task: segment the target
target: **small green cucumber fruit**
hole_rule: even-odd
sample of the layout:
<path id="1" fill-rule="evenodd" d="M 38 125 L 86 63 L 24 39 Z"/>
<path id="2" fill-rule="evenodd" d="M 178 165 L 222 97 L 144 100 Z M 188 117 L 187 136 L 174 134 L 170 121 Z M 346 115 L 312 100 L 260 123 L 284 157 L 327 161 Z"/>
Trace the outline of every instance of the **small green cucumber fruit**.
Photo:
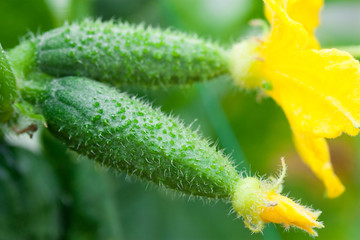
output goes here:
<path id="1" fill-rule="evenodd" d="M 17 97 L 16 88 L 16 80 L 10 63 L 8 59 L 7 55 L 3 49 L 0 44 L 0 122 L 6 122 L 12 118 L 13 112 L 13 103 Z"/>
<path id="2" fill-rule="evenodd" d="M 82 22 L 64 26 L 46 33 L 36 38 L 36 52 L 38 65 L 43 72 L 56 77 L 71 76 L 83 76 L 109 83 L 116 86 L 129 85 L 152 86 L 176 84 L 188 84 L 213 78 L 228 72 L 227 63 L 227 53 L 223 48 L 216 44 L 197 37 L 174 31 L 134 25 L 123 23 L 106 22 L 87 20 Z"/>
<path id="3" fill-rule="evenodd" d="M 100 82 L 80 77 L 67 77 L 49 81 L 43 91 L 34 96 L 46 120 L 48 127 L 52 134 L 64 142 L 69 148 L 98 162 L 104 166 L 127 173 L 188 194 L 213 198 L 225 198 L 230 199 L 240 178 L 229 159 L 192 131 L 177 120 L 128 95 L 117 91 Z"/>

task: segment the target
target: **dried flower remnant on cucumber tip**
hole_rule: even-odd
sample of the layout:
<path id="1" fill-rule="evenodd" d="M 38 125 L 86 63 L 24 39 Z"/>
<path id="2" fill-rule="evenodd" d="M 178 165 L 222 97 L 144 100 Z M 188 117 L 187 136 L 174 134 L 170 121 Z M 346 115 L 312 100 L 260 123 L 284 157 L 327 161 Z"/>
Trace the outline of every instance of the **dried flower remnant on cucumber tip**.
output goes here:
<path id="1" fill-rule="evenodd" d="M 282 170 L 278 179 L 270 178 L 267 180 L 261 180 L 254 177 L 248 177 L 241 180 L 237 185 L 233 196 L 231 200 L 234 209 L 244 220 L 245 225 L 253 232 L 261 232 L 265 223 L 273 223 L 282 224 L 285 228 L 296 227 L 306 231 L 313 236 L 317 236 L 317 234 L 313 228 L 323 228 L 323 223 L 316 221 L 321 212 L 304 207 L 285 196 L 281 195 L 282 188 L 282 184 L 286 174 L 286 167 L 284 159 L 282 159 Z"/>
<path id="2" fill-rule="evenodd" d="M 323 182 L 326 188 L 327 196 L 331 198 L 339 196 L 345 189 L 332 167 L 328 148 L 325 138 L 335 138 L 344 133 L 354 136 L 358 134 L 360 122 L 360 102 L 358 96 L 360 89 L 360 63 L 347 53 L 336 49 L 321 49 L 314 35 L 314 31 L 319 22 L 318 18 L 319 12 L 323 4 L 323 0 L 265 0 L 266 16 L 271 25 L 271 30 L 260 39 L 251 39 L 235 45 L 232 49 L 230 57 L 230 70 L 235 82 L 240 86 L 250 88 L 263 87 L 266 93 L 276 101 L 283 109 L 292 128 L 295 145 L 303 160 Z M 244 52 L 252 62 L 244 63 Z M 245 45 L 251 46 L 244 50 Z"/>

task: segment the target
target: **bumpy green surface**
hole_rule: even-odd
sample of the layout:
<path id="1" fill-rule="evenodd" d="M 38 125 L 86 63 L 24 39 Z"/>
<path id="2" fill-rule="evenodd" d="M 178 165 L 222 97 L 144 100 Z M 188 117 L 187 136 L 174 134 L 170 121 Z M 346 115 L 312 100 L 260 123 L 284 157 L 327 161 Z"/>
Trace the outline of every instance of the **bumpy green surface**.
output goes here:
<path id="1" fill-rule="evenodd" d="M 36 39 L 37 45 L 37 59 L 41 70 L 48 74 L 55 76 L 83 76 L 117 85 L 135 84 L 149 86 L 176 84 L 187 84 L 212 78 L 227 72 L 226 52 L 218 45 L 196 37 L 177 32 L 143 27 L 120 23 L 93 21 L 88 20 L 78 24 L 68 25 L 48 32 Z"/>
<path id="2" fill-rule="evenodd" d="M 11 118 L 13 110 L 12 106 L 12 102 L 15 100 L 16 96 L 16 82 L 15 77 L 13 73 L 7 56 L 5 52 L 0 45 L 0 122 L 4 122 L 8 120 Z"/>
<path id="3" fill-rule="evenodd" d="M 235 170 L 227 158 L 208 143 L 177 120 L 164 114 L 160 111 L 151 107 L 124 93 L 120 93 L 102 83 L 84 78 L 74 77 L 67 77 L 49 82 L 46 89 L 38 99 L 41 108 L 51 132 L 75 151 L 97 161 L 103 165 L 118 170 L 126 171 L 131 174 L 188 194 L 218 198 L 229 198 L 233 192 L 233 187 L 239 178 Z"/>

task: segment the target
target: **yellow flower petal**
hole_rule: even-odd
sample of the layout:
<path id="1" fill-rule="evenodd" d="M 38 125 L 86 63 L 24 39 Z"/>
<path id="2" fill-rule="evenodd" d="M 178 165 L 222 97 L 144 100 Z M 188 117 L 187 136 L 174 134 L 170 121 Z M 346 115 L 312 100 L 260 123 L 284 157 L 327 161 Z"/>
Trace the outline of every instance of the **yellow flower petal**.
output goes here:
<path id="1" fill-rule="evenodd" d="M 340 195 L 344 192 L 345 188 L 340 181 L 338 177 L 334 173 L 332 165 L 330 161 L 328 146 L 324 138 L 314 138 L 314 137 L 294 132 L 294 139 L 295 145 L 304 162 L 312 169 L 317 176 L 319 178 L 323 181 L 327 190 L 327 196 L 330 198 L 334 198 Z"/>
<path id="2" fill-rule="evenodd" d="M 304 50 L 295 55 L 289 55 L 286 59 L 280 60 L 281 59 L 271 60 L 276 62 L 267 62 L 262 70 L 265 78 L 272 83 L 273 90 L 267 92 L 284 110 L 293 129 L 309 134 L 321 137 L 333 138 L 337 137 L 343 132 L 352 135 L 358 134 L 360 122 L 360 70 L 359 63 L 348 54 L 344 52 L 333 49 L 328 50 Z"/>
<path id="3" fill-rule="evenodd" d="M 292 226 L 297 227 L 304 230 L 308 232 L 313 236 L 317 236 L 317 233 L 312 228 L 322 228 L 324 227 L 322 223 L 317 221 L 317 219 L 321 212 L 314 212 L 310 209 L 306 208 L 286 197 L 276 193 L 275 191 L 271 191 L 267 193 L 267 205 L 263 207 L 263 209 L 260 215 L 261 218 L 265 223 L 270 222 L 282 224 L 286 227 Z"/>
<path id="4" fill-rule="evenodd" d="M 334 173 L 331 164 L 327 145 L 324 138 L 336 138 L 344 132 L 350 135 L 358 135 L 360 123 L 360 67 L 359 62 L 346 52 L 333 49 L 320 50 L 314 35 L 314 29 L 317 25 L 317 15 L 323 1 L 293 0 L 266 0 L 268 16 L 271 17 L 272 28 L 261 47 L 261 56 L 264 60 L 260 65 L 261 74 L 272 86 L 272 90 L 267 92 L 283 109 L 294 132 L 294 140 L 297 148 L 304 161 L 324 183 L 329 197 L 336 197 L 344 191 L 344 187 Z"/>
<path id="5" fill-rule="evenodd" d="M 288 14 L 286 4 L 287 0 L 264 0 L 266 7 L 267 12 L 271 12 L 271 19 L 270 21 L 272 28 L 263 45 L 263 53 L 264 57 L 269 56 L 281 55 L 285 55 L 291 52 L 296 52 L 300 50 L 307 49 L 320 49 L 319 45 L 314 35 L 313 31 L 308 31 L 306 27 L 301 23 L 303 22 L 298 22 L 294 19 Z M 317 21 L 317 14 L 311 15 L 302 15 L 305 11 L 299 11 L 297 16 L 302 16 L 304 19 L 309 17 L 310 21 L 314 22 Z M 305 0 L 299 0 L 299 3 L 296 5 L 302 5 Z"/>
<path id="6" fill-rule="evenodd" d="M 314 35 L 314 31 L 318 23 L 318 15 L 323 3 L 323 0 L 264 0 L 266 7 L 266 14 L 271 24 L 271 29 L 267 36 L 261 41 L 249 40 L 246 44 L 234 46 L 232 50 L 230 69 L 235 81 L 241 86 L 250 87 L 258 87 L 265 82 L 272 86 L 266 91 L 283 109 L 294 132 L 296 146 L 303 159 L 326 185 L 328 196 L 333 197 L 337 196 L 343 192 L 344 188 L 333 172 L 331 165 L 325 138 L 336 138 L 344 132 L 353 136 L 359 134 L 360 118 L 360 64 L 348 53 L 334 49 L 321 49 Z M 235 60 L 247 55 L 253 55 L 248 62 Z M 244 56 L 242 46 L 251 46 Z"/>
<path id="7" fill-rule="evenodd" d="M 319 24 L 319 12 L 323 5 L 324 0 L 290 0 L 286 1 L 280 0 L 275 1 L 271 1 L 278 5 L 281 5 L 284 10 L 286 11 L 290 18 L 297 22 L 302 24 L 309 33 L 313 33 L 315 29 Z M 267 18 L 270 23 L 273 23 L 273 13 L 270 7 L 267 4 L 265 8 L 265 13 Z M 271 2 L 266 0 L 265 3 Z"/>

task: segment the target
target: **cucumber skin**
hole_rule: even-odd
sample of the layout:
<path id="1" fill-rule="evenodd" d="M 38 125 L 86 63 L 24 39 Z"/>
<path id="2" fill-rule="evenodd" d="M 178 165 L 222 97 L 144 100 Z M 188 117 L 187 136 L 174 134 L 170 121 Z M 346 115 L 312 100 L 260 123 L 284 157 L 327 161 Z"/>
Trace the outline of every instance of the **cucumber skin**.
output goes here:
<path id="1" fill-rule="evenodd" d="M 121 23 L 86 20 L 80 23 L 64 26 L 46 33 L 36 39 L 38 65 L 43 72 L 56 77 L 71 76 L 82 76 L 109 83 L 116 86 L 130 85 L 151 86 L 179 84 L 184 85 L 213 78 L 228 72 L 227 61 L 227 52 L 218 45 L 204 40 L 194 36 L 190 36 L 179 32 L 149 28 Z"/>
<path id="2" fill-rule="evenodd" d="M 7 55 L 0 44 L 0 122 L 6 122 L 13 117 L 13 108 L 12 103 L 16 100 L 17 96 L 16 87 L 16 79 L 13 73 L 13 71 Z"/>
<path id="3" fill-rule="evenodd" d="M 227 158 L 208 143 L 177 120 L 164 114 L 160 110 L 155 109 L 124 93 L 120 93 L 104 84 L 90 79 L 75 77 L 66 77 L 49 82 L 42 96 L 37 99 L 51 133 L 61 140 L 69 147 L 79 153 L 85 155 L 107 167 L 149 180 L 159 185 L 163 185 L 190 195 L 204 196 L 212 198 L 230 198 L 233 193 L 233 188 L 239 179 L 237 172 Z"/>

